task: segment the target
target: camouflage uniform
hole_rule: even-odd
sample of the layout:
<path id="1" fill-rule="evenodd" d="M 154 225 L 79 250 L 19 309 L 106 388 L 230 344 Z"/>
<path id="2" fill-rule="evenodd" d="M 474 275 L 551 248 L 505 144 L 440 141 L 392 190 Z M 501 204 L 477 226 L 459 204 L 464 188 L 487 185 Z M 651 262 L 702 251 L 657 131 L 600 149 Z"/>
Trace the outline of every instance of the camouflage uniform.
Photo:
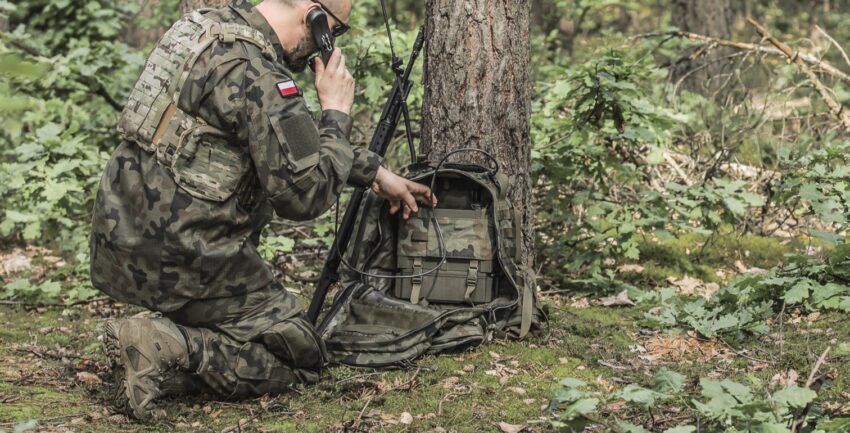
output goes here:
<path id="1" fill-rule="evenodd" d="M 93 213 L 91 244 L 91 273 L 93 285 L 114 298 L 162 313 L 179 325 L 189 343 L 191 365 L 201 380 L 224 396 L 247 396 L 280 391 L 292 383 L 316 381 L 324 358 L 324 347 L 310 325 L 302 317 L 302 305 L 277 283 L 256 249 L 261 231 L 274 213 L 286 219 L 305 220 L 318 216 L 331 206 L 346 183 L 361 187 L 370 185 L 382 160 L 367 149 L 352 147 L 348 140 L 352 119 L 340 111 L 325 110 L 316 126 L 300 94 L 284 97 L 277 84 L 290 81 L 290 74 L 282 63 L 270 61 L 255 45 L 240 40 L 214 43 L 196 61 L 179 96 L 178 108 L 227 133 L 249 165 L 237 192 L 224 200 L 207 200 L 189 193 L 161 163 L 137 143 L 124 140 L 113 153 L 100 182 Z M 263 16 L 245 0 L 235 0 L 227 7 L 204 14 L 216 22 L 244 24 L 261 32 L 274 48 L 277 60 L 284 57 L 278 38 Z"/>

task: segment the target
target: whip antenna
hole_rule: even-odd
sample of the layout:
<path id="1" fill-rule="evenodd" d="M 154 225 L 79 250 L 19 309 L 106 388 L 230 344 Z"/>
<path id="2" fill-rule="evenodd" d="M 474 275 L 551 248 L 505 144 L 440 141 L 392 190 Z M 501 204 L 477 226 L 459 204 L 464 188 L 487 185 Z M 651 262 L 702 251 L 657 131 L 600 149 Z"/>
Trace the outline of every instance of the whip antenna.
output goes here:
<path id="1" fill-rule="evenodd" d="M 390 50 L 391 51 L 392 65 L 393 70 L 395 71 L 397 75 L 401 72 L 399 69 L 401 64 L 401 60 L 396 57 L 389 21 L 386 10 L 385 0 L 381 0 L 382 15 L 385 23 L 385 27 L 388 39 Z"/>

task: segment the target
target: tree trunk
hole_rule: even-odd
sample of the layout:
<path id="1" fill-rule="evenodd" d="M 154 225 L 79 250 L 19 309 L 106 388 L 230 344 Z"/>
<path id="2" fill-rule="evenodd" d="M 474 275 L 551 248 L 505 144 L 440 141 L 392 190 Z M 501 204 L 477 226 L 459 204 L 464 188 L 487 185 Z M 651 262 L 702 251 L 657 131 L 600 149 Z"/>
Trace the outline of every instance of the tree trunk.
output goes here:
<path id="1" fill-rule="evenodd" d="M 476 147 L 493 154 L 498 160 L 502 171 L 513 178 L 508 196 L 521 212 L 523 228 L 523 264 L 531 265 L 533 238 L 530 230 L 532 217 L 529 170 L 530 148 L 530 0 L 428 0 L 426 4 L 426 42 L 424 58 L 424 76 L 425 86 L 422 133 L 422 153 L 432 161 L 438 161 L 450 151 L 465 147 Z M 487 159 L 476 152 L 453 155 L 450 160 L 488 164 Z"/>
<path id="2" fill-rule="evenodd" d="M 140 25 L 138 17 L 143 17 L 149 20 L 153 15 L 155 10 L 159 4 L 160 0 L 136 0 L 140 8 L 138 14 L 129 21 L 122 39 L 125 43 L 135 48 L 144 48 L 149 44 L 158 41 L 172 23 L 168 22 L 161 23 L 155 27 L 147 27 Z"/>
<path id="3" fill-rule="evenodd" d="M 736 8 L 733 4 L 733 0 L 672 0 L 672 23 L 681 30 L 718 38 L 731 39 Z M 725 72 L 729 72 L 733 64 L 728 60 L 721 59 L 731 52 L 727 49 L 713 49 L 706 53 L 680 64 L 673 73 L 674 81 L 682 80 L 682 86 L 686 89 L 708 96 L 722 97 L 721 89 L 725 80 L 721 75 Z M 691 55 L 699 52 L 694 50 Z"/>
<path id="4" fill-rule="evenodd" d="M 180 11 L 184 14 L 193 10 L 204 8 L 220 8 L 226 6 L 229 2 L 229 0 L 181 0 Z"/>

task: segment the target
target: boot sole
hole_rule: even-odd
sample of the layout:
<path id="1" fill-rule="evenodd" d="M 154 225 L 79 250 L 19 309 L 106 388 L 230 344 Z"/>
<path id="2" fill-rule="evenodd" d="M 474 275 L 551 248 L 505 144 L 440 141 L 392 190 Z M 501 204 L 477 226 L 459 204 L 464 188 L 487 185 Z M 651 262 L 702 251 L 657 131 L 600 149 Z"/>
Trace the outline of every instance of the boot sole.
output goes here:
<path id="1" fill-rule="evenodd" d="M 129 363 L 123 355 L 124 351 L 120 338 L 121 320 L 110 320 L 105 327 L 104 349 L 111 368 L 114 388 L 110 392 L 112 403 L 116 409 L 132 418 L 139 420 L 148 420 L 155 412 L 152 402 L 145 404 L 149 408 L 144 408 L 143 403 L 131 404 L 130 385 L 136 383 L 139 371 L 129 378 L 127 370 Z"/>
<path id="2" fill-rule="evenodd" d="M 112 386 L 108 393 L 111 403 L 116 410 L 131 417 L 132 412 L 129 407 L 129 398 L 127 394 L 126 372 L 125 368 L 121 363 L 121 347 L 119 339 L 119 321 L 114 319 L 107 322 L 105 328 L 105 334 L 103 344 L 106 357 L 110 368 L 112 380 Z"/>

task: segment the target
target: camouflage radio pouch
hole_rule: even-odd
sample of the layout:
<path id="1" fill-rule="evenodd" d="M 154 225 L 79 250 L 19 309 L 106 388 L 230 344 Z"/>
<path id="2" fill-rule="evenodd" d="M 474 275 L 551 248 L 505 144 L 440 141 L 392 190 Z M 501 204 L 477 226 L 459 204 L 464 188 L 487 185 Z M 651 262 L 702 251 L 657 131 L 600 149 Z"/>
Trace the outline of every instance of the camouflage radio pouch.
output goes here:
<path id="1" fill-rule="evenodd" d="M 486 209 L 447 209 L 433 210 L 423 207 L 418 213 L 413 215 L 406 221 L 400 219 L 397 252 L 397 260 L 400 276 L 410 275 L 411 277 L 397 280 L 394 289 L 395 296 L 415 304 L 424 299 L 431 303 L 466 303 L 471 304 L 491 302 L 494 298 L 497 285 L 493 260 L 493 239 Z M 442 253 L 435 227 L 432 221 L 435 215 L 444 241 L 446 261 L 432 273 L 420 276 L 423 272 L 440 264 Z"/>

